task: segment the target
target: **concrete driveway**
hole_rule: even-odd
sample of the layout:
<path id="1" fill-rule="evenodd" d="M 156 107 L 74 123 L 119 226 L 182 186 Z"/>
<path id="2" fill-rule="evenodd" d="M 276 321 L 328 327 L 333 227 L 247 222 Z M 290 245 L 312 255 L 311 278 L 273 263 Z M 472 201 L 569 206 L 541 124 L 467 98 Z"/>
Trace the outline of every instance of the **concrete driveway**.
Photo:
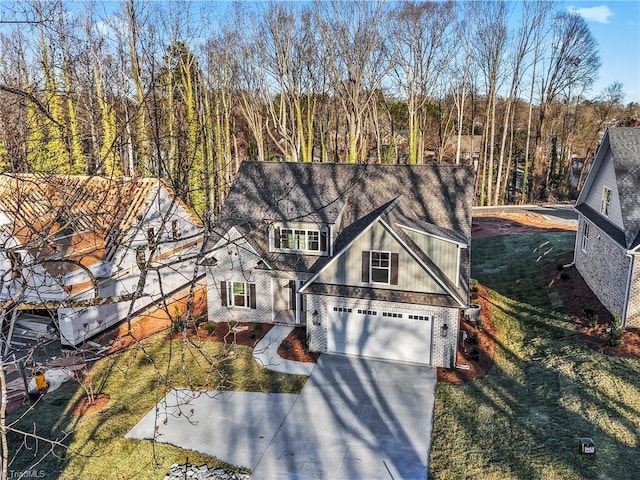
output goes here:
<path id="1" fill-rule="evenodd" d="M 253 469 L 252 478 L 261 480 L 360 479 L 425 479 L 427 475 L 437 370 L 423 366 L 323 354 L 309 380 Z"/>

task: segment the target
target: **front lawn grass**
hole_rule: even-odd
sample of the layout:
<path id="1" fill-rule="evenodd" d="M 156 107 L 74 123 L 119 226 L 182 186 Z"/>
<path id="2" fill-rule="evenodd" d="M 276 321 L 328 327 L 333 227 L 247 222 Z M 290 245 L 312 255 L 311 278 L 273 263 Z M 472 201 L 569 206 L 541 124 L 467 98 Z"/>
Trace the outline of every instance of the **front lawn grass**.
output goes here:
<path id="1" fill-rule="evenodd" d="M 178 340 L 168 341 L 165 334 L 157 334 L 122 352 L 99 361 L 92 367 L 93 384 L 100 392 L 109 395 L 110 401 L 103 409 L 77 417 L 72 414 L 72 405 L 85 394 L 77 383 L 68 382 L 58 390 L 43 397 L 37 407 L 18 421 L 16 427 L 36 433 L 46 438 L 59 438 L 68 435 L 65 441 L 69 451 L 57 446 L 51 454 L 46 443 L 29 440 L 23 443 L 21 436 L 10 435 L 11 455 L 19 451 L 9 468 L 17 474 L 28 470 L 39 478 L 64 479 L 163 479 L 173 462 L 184 463 L 187 457 L 190 463 L 228 467 L 212 458 L 165 444 L 123 439 L 124 435 L 173 387 L 290 393 L 299 393 L 308 377 L 275 373 L 262 368 L 253 358 L 251 349 L 243 346 L 224 347 L 221 343 L 207 342 L 186 344 Z M 15 421 L 25 408 L 11 415 L 10 421 Z"/>
<path id="2" fill-rule="evenodd" d="M 609 357 L 595 352 L 579 341 L 573 325 L 566 320 L 559 297 L 545 279 L 545 271 L 557 256 L 573 249 L 574 233 L 550 233 L 525 235 L 507 235 L 474 239 L 472 245 L 472 276 L 489 288 L 491 311 L 496 327 L 495 365 L 485 378 L 461 385 L 439 383 L 437 388 L 430 467 L 430 479 L 621 479 L 640 478 L 640 361 Z M 596 456 L 588 457 L 579 454 L 578 441 L 579 437 L 591 437 L 596 443 Z"/>

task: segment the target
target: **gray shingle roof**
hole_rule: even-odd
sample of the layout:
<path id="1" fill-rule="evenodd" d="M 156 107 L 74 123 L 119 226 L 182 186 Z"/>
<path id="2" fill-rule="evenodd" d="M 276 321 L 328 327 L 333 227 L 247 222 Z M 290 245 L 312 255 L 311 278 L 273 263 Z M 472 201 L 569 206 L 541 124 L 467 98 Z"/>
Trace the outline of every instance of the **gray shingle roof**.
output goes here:
<path id="1" fill-rule="evenodd" d="M 608 130 L 609 140 L 617 183 L 624 229 L 626 248 L 635 248 L 640 242 L 640 128 L 634 127 L 613 127 Z"/>
<path id="2" fill-rule="evenodd" d="M 216 224 L 216 231 L 222 234 L 234 225 L 245 234 L 256 250 L 275 268 L 308 271 L 318 258 L 268 253 L 268 225 L 275 221 L 293 221 L 319 223 L 339 223 L 337 247 L 343 242 L 340 235 L 351 236 L 365 226 L 362 221 L 383 206 L 396 199 L 393 209 L 393 216 L 409 226 L 426 230 L 437 230 L 440 235 L 459 242 L 469 240 L 471 232 L 471 206 L 473 198 L 473 169 L 467 166 L 339 164 L 319 163 L 243 162 L 225 202 Z"/>

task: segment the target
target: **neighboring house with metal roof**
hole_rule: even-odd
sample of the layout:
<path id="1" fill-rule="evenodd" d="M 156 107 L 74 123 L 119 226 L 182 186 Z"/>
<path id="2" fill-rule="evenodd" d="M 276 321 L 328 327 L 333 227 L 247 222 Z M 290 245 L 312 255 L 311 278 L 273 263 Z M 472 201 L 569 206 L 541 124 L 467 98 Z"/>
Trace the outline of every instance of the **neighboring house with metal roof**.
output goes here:
<path id="1" fill-rule="evenodd" d="M 574 257 L 576 267 L 593 292 L 612 314 L 620 314 L 624 327 L 640 327 L 640 135 L 640 127 L 613 127 L 608 129 L 597 152 L 591 169 L 576 203 L 575 207 L 579 215 Z"/>
<path id="2" fill-rule="evenodd" d="M 5 312 L 12 312 L 12 319 L 21 311 L 47 313 L 55 318 L 63 344 L 75 345 L 127 318 L 128 314 L 135 312 L 192 281 L 195 253 L 201 248 L 203 236 L 200 223 L 160 180 L 154 179 L 19 174 L 0 176 L 0 301 Z"/>
<path id="3" fill-rule="evenodd" d="M 469 274 L 471 223 L 474 172 L 470 166 L 345 164 L 243 162 L 220 213 L 206 256 L 209 318 L 215 321 L 241 321 L 298 324 L 306 325 L 310 350 L 367 356 L 449 367 L 455 360 L 460 318 L 469 301 Z"/>

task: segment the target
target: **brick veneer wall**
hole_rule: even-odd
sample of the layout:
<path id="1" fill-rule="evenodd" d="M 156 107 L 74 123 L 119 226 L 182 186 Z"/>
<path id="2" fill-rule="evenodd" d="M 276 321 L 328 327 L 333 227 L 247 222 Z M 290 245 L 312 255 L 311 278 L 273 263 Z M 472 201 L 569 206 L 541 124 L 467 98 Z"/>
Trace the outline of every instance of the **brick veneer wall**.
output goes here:
<path id="1" fill-rule="evenodd" d="M 328 340 L 327 336 L 328 320 L 327 315 L 328 305 L 356 309 L 373 309 L 394 312 L 416 312 L 416 314 L 426 314 L 432 317 L 431 366 L 450 367 L 452 359 L 455 359 L 459 326 L 459 309 L 376 301 L 372 301 L 315 295 L 307 295 L 307 336 L 310 351 L 326 353 Z M 442 325 L 446 323 L 449 327 L 448 337 L 444 338 L 440 335 Z"/>
<path id="2" fill-rule="evenodd" d="M 208 312 L 208 320 L 214 322 L 227 322 L 231 321 L 244 322 L 252 322 L 267 323 L 272 322 L 272 306 L 271 283 L 271 276 L 269 272 L 255 270 L 249 273 L 245 273 L 246 279 L 242 278 L 242 275 L 236 276 L 231 275 L 223 277 L 217 270 L 215 275 L 212 274 L 212 267 L 207 267 L 207 290 Z M 222 306 L 221 303 L 220 281 L 236 281 L 240 282 L 244 281 L 256 284 L 256 309 L 252 309 L 244 307 L 236 307 Z"/>
<path id="3" fill-rule="evenodd" d="M 625 249 L 615 242 L 606 234 L 590 222 L 589 241 L 587 252 L 582 252 L 582 237 L 586 220 L 584 216 L 580 215 L 575 247 L 575 265 L 587 284 L 604 306 L 613 314 L 618 313 L 622 315 L 624 308 L 624 303 L 630 260 Z"/>

